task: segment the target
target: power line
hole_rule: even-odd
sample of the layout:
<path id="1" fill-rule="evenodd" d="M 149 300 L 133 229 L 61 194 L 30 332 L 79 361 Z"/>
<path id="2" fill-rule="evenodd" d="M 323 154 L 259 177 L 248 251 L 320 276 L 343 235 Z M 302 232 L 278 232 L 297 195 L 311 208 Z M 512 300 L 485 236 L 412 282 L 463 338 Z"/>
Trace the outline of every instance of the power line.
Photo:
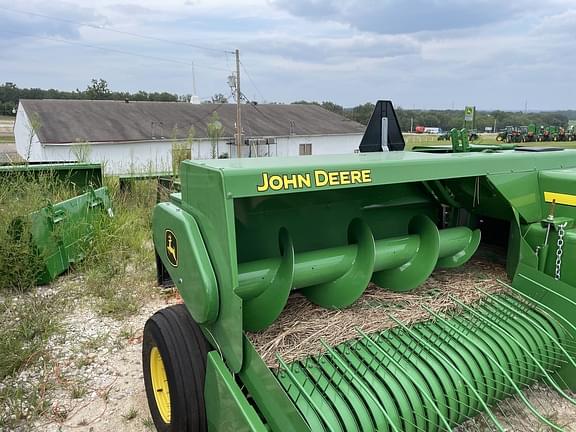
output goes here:
<path id="1" fill-rule="evenodd" d="M 213 48 L 201 45 L 155 37 L 116 29 L 93 24 L 83 23 L 78 21 L 56 17 L 39 13 L 9 8 L 0 5 L 0 9 L 20 14 L 40 17 L 62 22 L 71 23 L 76 25 L 119 34 L 127 35 L 144 39 L 156 41 L 175 45 L 179 45 L 209 51 L 230 54 L 235 52 L 233 51 Z"/>
<path id="2" fill-rule="evenodd" d="M 15 34 L 36 39 L 48 40 L 73 45 L 81 46 L 99 50 L 123 54 L 138 57 L 162 61 L 174 63 L 188 66 L 192 66 L 227 72 L 230 70 L 212 66 L 189 62 L 181 60 L 138 53 L 95 45 L 63 39 L 45 36 L 33 35 L 21 32 L 4 30 L 0 28 L 0 33 L 9 34 Z"/>
<path id="3" fill-rule="evenodd" d="M 266 100 L 265 99 L 262 93 L 256 85 L 250 74 L 247 69 L 241 61 L 240 63 L 245 73 L 248 77 L 253 87 L 254 87 L 261 98 L 262 101 Z"/>

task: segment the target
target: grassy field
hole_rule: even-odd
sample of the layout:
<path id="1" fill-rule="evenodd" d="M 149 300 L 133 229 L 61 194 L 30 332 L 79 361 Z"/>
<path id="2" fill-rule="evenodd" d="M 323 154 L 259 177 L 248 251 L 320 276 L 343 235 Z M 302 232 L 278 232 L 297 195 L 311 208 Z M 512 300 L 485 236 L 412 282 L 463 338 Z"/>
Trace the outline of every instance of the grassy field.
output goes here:
<path id="1" fill-rule="evenodd" d="M 436 135 L 424 134 L 404 134 L 406 145 L 406 150 L 410 150 L 417 146 L 449 146 L 451 145 L 450 141 L 442 140 L 438 140 Z M 576 148 L 576 141 L 570 142 L 543 142 L 519 143 L 518 145 L 541 147 L 553 147 Z M 498 145 L 505 144 L 496 140 L 496 134 L 482 134 L 479 139 L 473 142 L 472 144 L 483 145 Z"/>
<path id="2" fill-rule="evenodd" d="M 14 119 L 14 117 L 0 116 L 0 144 L 14 144 L 14 136 L 12 130 Z"/>
<path id="3" fill-rule="evenodd" d="M 49 341 L 62 332 L 62 320 L 71 308 L 89 301 L 101 315 L 121 320 L 139 310 L 154 285 L 155 275 L 154 259 L 150 230 L 150 211 L 156 200 L 156 181 L 142 181 L 135 184 L 129 194 L 120 191 L 115 178 L 106 178 L 113 201 L 114 219 L 104 215 L 96 225 L 94 239 L 84 245 L 86 258 L 71 271 L 75 282 L 69 283 L 69 277 L 63 277 L 46 287 L 35 287 L 34 281 L 41 264 L 28 240 L 26 223 L 21 224 L 23 234 L 15 238 L 12 230 L 0 230 L 0 312 L 3 318 L 0 322 L 0 430 L 29 422 L 45 413 L 51 402 L 46 394 L 58 378 L 48 373 L 38 385 L 31 385 L 21 376 L 29 370 L 52 370 L 55 366 L 47 348 Z M 9 227 L 14 220 L 46 205 L 49 199 L 56 202 L 76 194 L 65 184 L 48 176 L 33 182 L 24 175 L 0 182 L 0 227 Z"/>

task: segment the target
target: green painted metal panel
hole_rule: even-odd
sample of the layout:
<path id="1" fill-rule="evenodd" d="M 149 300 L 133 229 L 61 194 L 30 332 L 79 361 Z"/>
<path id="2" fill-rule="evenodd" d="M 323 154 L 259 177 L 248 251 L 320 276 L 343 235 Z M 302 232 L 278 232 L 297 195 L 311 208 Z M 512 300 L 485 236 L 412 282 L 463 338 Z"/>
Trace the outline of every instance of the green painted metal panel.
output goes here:
<path id="1" fill-rule="evenodd" d="M 10 165 L 0 166 L 0 177 L 4 177 L 9 178 L 15 175 L 24 175 L 34 177 L 42 175 L 49 175 L 57 178 L 80 190 L 84 190 L 88 187 L 92 187 L 97 188 L 102 186 L 102 164 L 80 163 L 51 163 L 39 164 L 31 163 L 23 165 Z"/>
<path id="2" fill-rule="evenodd" d="M 195 321 L 200 324 L 206 324 L 214 322 L 217 317 L 219 308 L 219 295 L 216 280 L 208 254 L 197 224 L 193 217 L 172 203 L 161 203 L 154 208 L 152 219 L 153 225 L 153 239 L 156 250 L 164 265 L 168 269 L 172 279 L 179 291 L 187 307 Z"/>
<path id="3" fill-rule="evenodd" d="M 44 262 L 44 268 L 38 278 L 38 284 L 48 283 L 65 271 L 74 263 L 80 261 L 84 256 L 88 243 L 92 237 L 94 228 L 93 223 L 97 218 L 107 214 L 112 217 L 111 204 L 107 189 L 103 187 L 64 201 L 47 206 L 25 217 L 30 225 L 31 239 L 38 253 Z M 12 229 L 15 235 L 19 235 L 19 224 L 24 221 L 14 220 Z"/>
<path id="4" fill-rule="evenodd" d="M 296 407 L 285 392 L 284 393 L 279 383 L 271 371 L 264 363 L 252 345 L 248 338 L 244 337 L 244 362 L 243 367 L 239 374 L 239 378 L 248 390 L 251 396 L 259 408 L 268 425 L 272 431 L 283 432 L 304 432 L 311 430 Z"/>
<path id="5" fill-rule="evenodd" d="M 325 190 L 340 188 L 356 188 L 360 187 L 439 179 L 445 179 L 531 171 L 539 170 L 576 167 L 576 150 L 565 150 L 556 152 L 531 153 L 527 152 L 505 151 L 490 153 L 475 153 L 428 154 L 417 152 L 387 152 L 346 155 L 332 155 L 312 156 L 304 158 L 293 157 L 277 158 L 259 158 L 192 162 L 186 161 L 182 165 L 195 164 L 210 169 L 221 171 L 225 180 L 228 197 L 260 196 L 270 194 L 301 192 L 312 189 Z M 275 178 L 271 183 L 272 176 L 280 176 L 280 181 Z M 360 177 L 354 174 L 360 171 Z"/>
<path id="6" fill-rule="evenodd" d="M 487 177 L 493 185 L 497 188 L 499 193 L 507 199 L 509 205 L 517 211 L 524 221 L 533 222 L 540 220 L 543 216 L 542 211 L 542 197 L 539 190 L 538 175 L 538 171 L 531 171 L 533 172 L 507 174 L 491 175 Z"/>
<path id="7" fill-rule="evenodd" d="M 205 169 L 200 166 L 185 162 L 181 166 L 180 174 L 182 183 L 181 200 L 181 209 L 193 216 L 206 243 L 206 248 L 217 280 L 220 304 L 218 319 L 213 323 L 203 325 L 204 334 L 213 345 L 219 347 L 233 372 L 237 372 L 241 369 L 243 352 L 242 341 L 242 304 L 241 300 L 234 291 L 238 283 L 235 229 L 233 202 L 228 196 L 221 171 Z"/>
<path id="8" fill-rule="evenodd" d="M 213 351 L 208 353 L 204 394 L 209 432 L 265 432 L 269 430 L 262 422 L 258 415 L 238 386 L 232 375 L 217 352 Z"/>

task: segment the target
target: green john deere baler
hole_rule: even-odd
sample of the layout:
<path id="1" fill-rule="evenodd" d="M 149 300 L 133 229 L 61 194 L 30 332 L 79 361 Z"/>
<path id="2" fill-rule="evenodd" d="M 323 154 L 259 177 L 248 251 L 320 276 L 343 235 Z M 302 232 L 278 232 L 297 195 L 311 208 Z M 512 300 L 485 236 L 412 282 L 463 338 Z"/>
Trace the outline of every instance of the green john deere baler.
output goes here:
<path id="1" fill-rule="evenodd" d="M 161 278 L 172 280 L 185 302 L 157 312 L 145 325 L 143 347 L 144 379 L 152 417 L 159 431 L 447 431 L 482 412 L 493 430 L 506 430 L 491 407 L 510 396 L 524 402 L 527 410 L 550 430 L 563 430 L 527 398 L 522 389 L 540 380 L 573 405 L 576 380 L 574 352 L 576 329 L 576 247 L 576 150 L 521 148 L 483 152 L 406 152 L 391 104 L 379 102 L 360 147 L 363 153 L 346 155 L 199 161 L 184 161 L 181 167 L 181 192 L 172 194 L 170 202 L 157 204 L 153 216 L 153 235 Z M 507 245 L 506 268 L 510 281 L 502 281 L 502 290 L 470 305 L 457 299 L 458 313 L 438 312 L 423 306 L 431 319 L 409 324 L 396 319 L 394 327 L 370 334 L 359 328 L 354 338 L 334 345 L 325 342 L 319 352 L 291 362 L 279 355 L 275 367 L 265 363 L 247 335 L 265 331 L 282 313 L 291 295 L 298 293 L 320 308 L 343 310 L 357 302 L 371 282 L 381 289 L 403 294 L 420 287 L 435 270 L 459 268 L 477 253 L 481 239 Z"/>

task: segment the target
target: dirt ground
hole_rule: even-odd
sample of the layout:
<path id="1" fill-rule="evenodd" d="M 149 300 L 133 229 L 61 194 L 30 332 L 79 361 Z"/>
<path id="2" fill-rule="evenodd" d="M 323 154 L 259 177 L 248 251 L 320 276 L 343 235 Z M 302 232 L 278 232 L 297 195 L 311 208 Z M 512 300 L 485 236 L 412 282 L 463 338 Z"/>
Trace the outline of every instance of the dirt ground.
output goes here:
<path id="1" fill-rule="evenodd" d="M 27 371 L 20 374 L 20 379 L 31 381 L 38 380 L 38 373 L 47 373 L 56 379 L 57 385 L 48 392 L 51 402 L 48 412 L 40 419 L 17 430 L 28 430 L 52 432 L 102 432 L 113 431 L 142 432 L 154 430 L 148 410 L 143 381 L 141 363 L 141 351 L 142 331 L 145 322 L 154 312 L 178 301 L 175 295 L 164 296 L 159 291 L 152 295 L 138 313 L 122 321 L 99 316 L 90 302 L 79 300 L 65 319 L 63 332 L 50 341 L 50 350 L 55 360 L 52 369 L 48 371 Z M 537 409 L 547 417 L 563 427 L 566 432 L 576 431 L 576 408 L 556 393 L 543 386 L 537 386 L 524 392 Z M 550 429 L 542 426 L 528 411 L 525 405 L 515 398 L 499 404 L 493 411 L 507 431 L 542 432 Z M 485 421 L 479 417 L 457 428 L 457 432 L 487 431 L 495 430 Z M 446 276 L 443 272 L 435 277 Z"/>
<path id="2" fill-rule="evenodd" d="M 137 314 L 123 321 L 98 316 L 90 305 L 83 305 L 67 316 L 64 325 L 66 331 L 51 342 L 51 350 L 58 359 L 52 371 L 61 385 L 51 392 L 50 397 L 52 401 L 50 410 L 45 416 L 34 423 L 31 430 L 51 432 L 75 431 L 80 432 L 101 432 L 114 431 L 137 432 L 155 430 L 150 419 L 143 381 L 141 359 L 142 328 L 147 320 L 154 312 L 177 302 L 174 296 L 165 297 L 159 295 L 150 299 Z M 74 394 L 76 388 L 81 389 Z"/>

